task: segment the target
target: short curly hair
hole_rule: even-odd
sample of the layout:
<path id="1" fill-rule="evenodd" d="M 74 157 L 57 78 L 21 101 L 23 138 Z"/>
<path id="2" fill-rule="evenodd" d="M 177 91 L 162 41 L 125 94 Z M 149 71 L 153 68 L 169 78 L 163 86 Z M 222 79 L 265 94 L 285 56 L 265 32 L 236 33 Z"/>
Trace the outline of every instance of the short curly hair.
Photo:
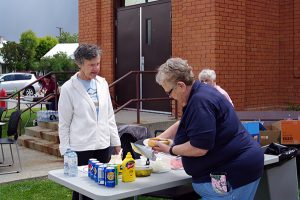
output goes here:
<path id="1" fill-rule="evenodd" d="M 76 50 L 75 50 L 74 54 L 75 62 L 78 64 L 83 64 L 84 62 L 84 60 L 90 60 L 97 57 L 102 55 L 102 52 L 101 48 L 96 45 L 90 44 L 80 44 Z"/>
<path id="2" fill-rule="evenodd" d="M 202 80 L 202 82 L 208 79 L 212 81 L 216 81 L 216 74 L 214 70 L 207 68 L 208 69 L 204 69 L 200 72 L 198 77 L 201 82 Z"/>
<path id="3" fill-rule="evenodd" d="M 180 81 L 184 82 L 187 85 L 192 85 L 194 80 L 194 75 L 192 69 L 188 64 L 187 60 L 184 60 L 180 58 L 170 58 L 163 64 L 158 68 L 158 71 L 156 75 L 156 82 L 160 85 L 161 85 L 165 82 L 166 82 L 172 85 L 176 85 L 177 82 Z"/>

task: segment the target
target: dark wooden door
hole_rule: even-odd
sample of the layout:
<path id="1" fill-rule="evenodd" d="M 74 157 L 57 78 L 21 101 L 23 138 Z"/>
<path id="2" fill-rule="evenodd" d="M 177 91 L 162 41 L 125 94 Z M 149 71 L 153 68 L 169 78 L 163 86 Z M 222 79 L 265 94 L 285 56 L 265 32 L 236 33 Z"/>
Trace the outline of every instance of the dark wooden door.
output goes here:
<path id="1" fill-rule="evenodd" d="M 171 1 L 159 1 L 123 8 L 119 8 L 117 14 L 117 59 L 116 78 L 119 78 L 125 74 L 132 70 L 154 70 L 171 56 Z M 167 97 L 164 91 L 155 81 L 155 74 L 146 74 L 142 76 L 140 92 L 142 98 L 152 98 Z M 136 98 L 136 84 L 135 77 L 131 76 L 117 86 L 116 91 L 117 98 L 117 103 L 121 105 L 131 99 Z M 141 108 L 144 110 L 171 112 L 170 101 L 156 101 L 154 102 L 143 102 Z M 136 104 L 131 104 L 130 107 L 135 108 Z"/>
<path id="2" fill-rule="evenodd" d="M 166 3 L 159 3 L 143 7 L 142 17 L 143 21 L 142 25 L 143 39 L 142 52 L 144 59 L 144 70 L 155 70 L 171 56 L 171 6 L 170 1 Z M 143 98 L 160 97 L 167 97 L 162 87 L 157 84 L 155 80 L 155 76 L 145 75 L 143 78 L 142 90 Z M 143 109 L 150 110 L 171 111 L 170 102 L 168 101 L 157 101 L 153 102 L 143 102 Z"/>
<path id="3" fill-rule="evenodd" d="M 134 7 L 132 8 L 122 8 L 118 9 L 117 14 L 117 54 L 116 75 L 116 79 L 120 78 L 130 71 L 136 71 L 140 70 L 140 27 L 140 18 L 139 20 L 140 12 L 140 7 Z M 116 87 L 116 100 L 117 104 L 122 105 L 131 99 L 136 98 L 136 85 L 135 76 L 131 75 L 117 84 Z M 135 104 L 130 104 L 129 107 L 136 108 Z"/>

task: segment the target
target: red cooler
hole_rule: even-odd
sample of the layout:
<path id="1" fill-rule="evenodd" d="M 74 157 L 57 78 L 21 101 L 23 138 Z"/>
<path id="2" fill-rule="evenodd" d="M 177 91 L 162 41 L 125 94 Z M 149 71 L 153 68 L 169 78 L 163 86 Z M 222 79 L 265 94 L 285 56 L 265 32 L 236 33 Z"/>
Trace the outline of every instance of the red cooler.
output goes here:
<path id="1" fill-rule="evenodd" d="M 6 109 L 7 109 L 7 102 L 5 101 L 1 101 L 0 99 L 0 107 Z M 6 90 L 2 88 L 0 91 L 0 97 L 6 97 L 7 95 L 6 91 L 4 91 Z"/>

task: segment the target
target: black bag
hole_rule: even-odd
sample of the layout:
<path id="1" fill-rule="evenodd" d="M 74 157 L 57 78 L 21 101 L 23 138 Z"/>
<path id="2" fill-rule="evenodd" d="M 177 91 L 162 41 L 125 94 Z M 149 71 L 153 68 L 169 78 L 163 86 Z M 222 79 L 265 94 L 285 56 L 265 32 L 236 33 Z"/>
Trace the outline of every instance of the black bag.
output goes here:
<path id="1" fill-rule="evenodd" d="M 280 156 L 279 157 L 279 161 L 283 161 L 288 160 L 293 158 L 298 155 L 297 154 L 298 149 L 294 147 L 289 147 L 276 143 L 272 143 L 266 148 L 265 153 L 265 154 L 276 155 Z"/>

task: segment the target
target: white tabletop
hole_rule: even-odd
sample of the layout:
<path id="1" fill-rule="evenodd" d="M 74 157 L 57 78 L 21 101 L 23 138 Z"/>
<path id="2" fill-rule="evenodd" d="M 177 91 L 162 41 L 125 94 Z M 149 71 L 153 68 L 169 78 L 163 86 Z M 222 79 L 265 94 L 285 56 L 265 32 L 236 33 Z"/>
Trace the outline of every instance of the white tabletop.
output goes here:
<path id="1" fill-rule="evenodd" d="M 125 198 L 139 195 L 147 193 L 161 190 L 191 183 L 192 181 L 191 177 L 186 174 L 184 170 L 172 170 L 168 172 L 162 173 L 152 173 L 151 176 L 145 177 L 137 177 L 135 182 L 124 183 L 120 180 L 118 185 L 114 188 L 109 188 L 98 184 L 89 178 L 86 173 L 79 171 L 78 177 L 69 177 L 64 175 L 62 169 L 58 170 L 53 170 L 48 173 L 48 178 L 71 189 L 91 198 L 100 200 L 103 199 L 108 200 Z"/>
<path id="2" fill-rule="evenodd" d="M 191 177 L 186 174 L 184 170 L 172 170 L 168 172 L 164 173 L 153 173 L 148 177 L 138 177 L 135 182 L 124 183 L 120 180 L 118 185 L 114 188 L 108 188 L 104 186 L 99 185 L 92 180 L 88 177 L 86 172 L 79 171 L 78 177 L 68 177 L 63 174 L 63 168 L 58 170 L 53 170 L 48 173 L 48 178 L 56 182 L 80 193 L 91 198 L 100 200 L 103 199 L 107 200 L 116 199 L 120 199 L 139 195 L 152 192 L 174 187 L 187 184 L 192 182 Z M 266 165 L 278 162 L 279 160 L 278 156 L 270 155 L 265 154 L 264 159 L 264 164 Z"/>

